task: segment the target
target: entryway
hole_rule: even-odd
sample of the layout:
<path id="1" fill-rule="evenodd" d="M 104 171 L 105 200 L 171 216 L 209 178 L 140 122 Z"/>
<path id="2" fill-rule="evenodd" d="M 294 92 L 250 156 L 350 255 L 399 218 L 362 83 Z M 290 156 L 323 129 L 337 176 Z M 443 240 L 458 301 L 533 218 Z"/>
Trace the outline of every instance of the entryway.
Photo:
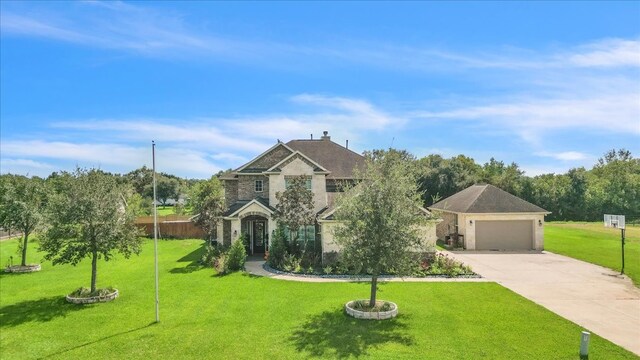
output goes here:
<path id="1" fill-rule="evenodd" d="M 252 249 L 252 254 L 260 253 L 264 253 L 266 246 L 266 220 L 252 220 L 249 225 L 250 229 L 250 242 Z"/>

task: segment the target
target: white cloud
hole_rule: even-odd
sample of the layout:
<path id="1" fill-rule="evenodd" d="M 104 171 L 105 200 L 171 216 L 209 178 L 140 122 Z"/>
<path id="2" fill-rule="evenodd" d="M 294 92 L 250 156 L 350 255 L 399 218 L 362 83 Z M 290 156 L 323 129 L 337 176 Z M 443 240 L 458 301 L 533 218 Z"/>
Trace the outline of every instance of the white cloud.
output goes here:
<path id="1" fill-rule="evenodd" d="M 571 64 L 582 67 L 604 67 L 625 66 L 640 67 L 640 40 L 612 39 L 607 39 L 579 47 L 573 54 L 568 54 L 566 57 Z"/>
<path id="2" fill-rule="evenodd" d="M 21 141 L 3 140 L 2 147 L 2 155 L 10 158 L 2 159 L 4 172 L 4 164 L 8 161 L 11 165 L 11 157 L 31 158 L 26 162 L 21 163 L 23 168 L 27 165 L 37 165 L 42 163 L 30 159 L 43 159 L 56 160 L 56 164 L 62 164 L 63 170 L 69 170 L 74 166 L 102 168 L 108 170 L 126 172 L 140 167 L 144 165 L 151 166 L 151 147 L 138 147 L 127 145 L 111 144 L 72 143 L 68 142 L 32 140 L 33 141 Z M 190 149 L 166 147 L 156 147 L 156 162 L 158 171 L 178 174 L 186 176 L 207 177 L 222 169 L 218 166 L 207 160 L 208 154 Z M 45 170 L 52 170 L 52 165 Z M 45 169 L 41 166 L 37 169 Z"/>
<path id="3" fill-rule="evenodd" d="M 5 6 L 0 16 L 0 25 L 3 33 L 45 38 L 93 47 L 122 50 L 148 56 L 167 58 L 182 58 L 200 61 L 204 58 L 213 58 L 233 61 L 252 62 L 261 66 L 275 66 L 300 69 L 301 64 L 315 63 L 325 66 L 344 63 L 361 64 L 401 71 L 449 72 L 472 69 L 492 69 L 527 70 L 596 67 L 640 67 L 640 40 L 615 38 L 598 40 L 577 46 L 567 45 L 560 49 L 524 49 L 505 46 L 472 52 L 414 44 L 373 42 L 367 39 L 341 39 L 340 43 L 332 42 L 300 45 L 258 37 L 252 40 L 243 40 L 230 34 L 215 34 L 207 31 L 183 14 L 148 6 L 142 6 L 119 2 L 83 2 L 72 11 L 56 12 L 51 10 L 41 11 L 38 6 L 30 6 L 28 11 L 19 6 Z"/>
<path id="4" fill-rule="evenodd" d="M 3 33 L 45 38 L 92 47 L 125 50 L 145 55 L 169 57 L 201 56 L 205 54 L 224 56 L 248 55 L 262 45 L 256 44 L 249 44 L 209 34 L 200 34 L 188 29 L 182 16 L 169 12 L 163 12 L 148 7 L 136 6 L 120 2 L 97 3 L 83 2 L 78 10 L 62 13 L 38 11 L 37 7 L 21 13 L 15 9 L 4 9 L 0 15 L 0 25 Z"/>
<path id="5" fill-rule="evenodd" d="M 218 129 L 216 124 L 220 122 L 219 120 L 203 120 L 159 119 L 93 120 L 57 122 L 51 125 L 56 128 L 90 131 L 108 131 L 114 133 L 114 137 L 121 139 L 140 141 L 149 141 L 154 140 L 167 143 L 187 143 L 196 144 L 207 149 L 229 149 L 259 151 L 265 147 L 265 143 L 247 140 L 246 136 L 242 137 L 232 136 L 224 133 Z"/>
<path id="6" fill-rule="evenodd" d="M 0 158 L 0 173 L 4 174 L 8 173 L 40 176 L 45 176 L 55 170 L 55 166 L 48 163 L 36 161 L 30 159 L 14 158 Z"/>
<path id="7" fill-rule="evenodd" d="M 191 176 L 207 177 L 224 168 L 236 167 L 268 148 L 278 139 L 285 141 L 292 139 L 307 138 L 309 133 L 315 133 L 318 137 L 323 130 L 329 131 L 335 141 L 340 142 L 345 138 L 354 140 L 372 131 L 378 131 L 403 122 L 404 120 L 388 114 L 365 100 L 307 94 L 292 97 L 294 103 L 315 108 L 284 116 L 276 115 L 245 116 L 232 119 L 227 118 L 189 119 L 95 119 L 55 122 L 50 125 L 55 129 L 64 130 L 66 135 L 56 140 L 56 132 L 50 132 L 45 140 L 3 139 L 2 156 L 38 159 L 53 159 L 67 167 L 76 165 L 117 169 L 112 171 L 128 171 L 150 163 L 151 138 L 157 142 L 158 170 Z M 68 140 L 71 130 L 74 137 L 84 139 L 81 143 Z"/>
<path id="8" fill-rule="evenodd" d="M 246 157 L 231 153 L 218 153 L 210 156 L 212 159 L 217 160 L 225 161 L 238 164 L 242 164 L 248 161 Z"/>
<path id="9" fill-rule="evenodd" d="M 544 165 L 528 165 L 524 164 L 526 165 L 520 166 L 520 168 L 526 176 L 532 176 L 530 177 L 546 174 L 562 174 L 567 172 L 571 168 L 569 167 L 556 166 L 552 164 Z"/>
<path id="10" fill-rule="evenodd" d="M 593 157 L 582 152 L 574 151 L 567 151 L 565 152 L 556 152 L 558 153 L 550 152 L 538 152 L 534 154 L 543 157 L 548 157 L 563 161 L 578 161 L 590 159 Z"/>
<path id="11" fill-rule="evenodd" d="M 586 98 L 546 99 L 537 98 L 523 99 L 518 99 L 508 102 L 489 104 L 480 106 L 464 107 L 442 111 L 423 111 L 412 114 L 417 118 L 432 119 L 478 120 L 486 126 L 501 129 L 508 129 L 517 133 L 523 139 L 531 143 L 539 143 L 541 135 L 554 130 L 573 130 L 583 132 L 587 130 L 603 131 L 609 133 L 640 134 L 640 102 L 638 94 L 629 93 L 614 95 L 604 95 L 600 97 Z"/>

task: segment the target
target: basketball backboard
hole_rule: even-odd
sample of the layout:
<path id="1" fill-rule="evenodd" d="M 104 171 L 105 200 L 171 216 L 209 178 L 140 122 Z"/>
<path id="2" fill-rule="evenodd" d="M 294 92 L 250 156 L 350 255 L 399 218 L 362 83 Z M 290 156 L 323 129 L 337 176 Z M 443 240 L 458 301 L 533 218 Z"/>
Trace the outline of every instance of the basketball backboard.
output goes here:
<path id="1" fill-rule="evenodd" d="M 606 227 L 610 227 L 622 229 L 625 229 L 625 216 L 623 215 L 617 215 L 605 214 L 604 217 L 604 226 Z"/>

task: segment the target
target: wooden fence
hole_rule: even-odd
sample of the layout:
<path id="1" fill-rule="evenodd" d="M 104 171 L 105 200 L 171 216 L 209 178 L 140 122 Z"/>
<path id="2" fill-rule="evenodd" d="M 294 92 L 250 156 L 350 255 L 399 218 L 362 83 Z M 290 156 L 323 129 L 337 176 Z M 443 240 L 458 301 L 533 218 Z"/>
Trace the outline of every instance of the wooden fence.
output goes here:
<path id="1" fill-rule="evenodd" d="M 177 215 L 169 215 L 165 216 L 158 216 L 158 236 L 161 238 L 199 238 L 204 239 L 206 236 L 205 232 L 198 226 L 190 220 L 191 216 Z M 153 237 L 154 227 L 154 220 L 153 216 L 143 216 L 136 219 L 136 225 L 148 236 Z"/>

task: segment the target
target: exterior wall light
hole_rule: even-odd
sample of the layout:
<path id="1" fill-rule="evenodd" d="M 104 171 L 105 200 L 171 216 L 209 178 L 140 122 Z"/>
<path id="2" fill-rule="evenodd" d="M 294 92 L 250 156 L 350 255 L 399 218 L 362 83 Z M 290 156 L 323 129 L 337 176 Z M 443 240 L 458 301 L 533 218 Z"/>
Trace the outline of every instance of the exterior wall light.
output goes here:
<path id="1" fill-rule="evenodd" d="M 238 232 L 237 233 L 237 229 L 236 231 L 235 229 L 233 233 L 234 237 L 236 237 Z"/>
<path id="2" fill-rule="evenodd" d="M 473 225 L 473 220 L 470 220 L 469 223 L 471 225 Z"/>
<path id="3" fill-rule="evenodd" d="M 539 218 L 538 223 L 539 224 L 537 225 L 542 226 L 542 222 Z"/>

